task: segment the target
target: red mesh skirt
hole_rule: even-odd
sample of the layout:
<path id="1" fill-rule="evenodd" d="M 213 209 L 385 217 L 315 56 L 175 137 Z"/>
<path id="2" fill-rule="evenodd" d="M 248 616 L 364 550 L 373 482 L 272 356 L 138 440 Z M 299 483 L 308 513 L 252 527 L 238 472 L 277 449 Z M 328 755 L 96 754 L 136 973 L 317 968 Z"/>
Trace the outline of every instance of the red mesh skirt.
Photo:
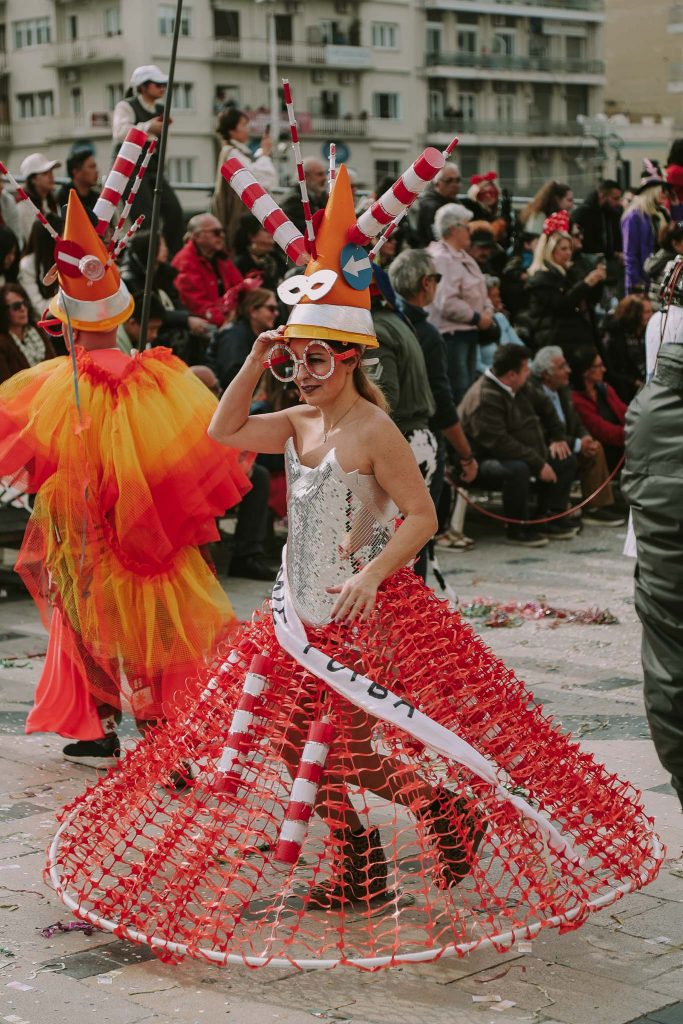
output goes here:
<path id="1" fill-rule="evenodd" d="M 382 684 L 467 741 L 506 773 L 507 787 L 522 796 L 572 842 L 581 863 L 551 849 L 537 825 L 461 765 L 430 751 L 401 729 L 370 717 L 310 675 L 279 647 L 268 611 L 243 628 L 199 683 L 200 698 L 188 699 L 177 721 L 141 742 L 117 769 L 64 809 L 61 827 L 49 853 L 48 876 L 72 911 L 121 937 L 147 943 L 162 958 L 190 955 L 220 964 L 327 966 L 346 964 L 368 969 L 459 954 L 487 944 L 501 950 L 547 926 L 576 928 L 593 912 L 655 878 L 664 853 L 634 788 L 607 771 L 554 726 L 514 675 L 489 651 L 475 633 L 411 573 L 403 569 L 382 587 L 373 617 L 360 626 L 308 630 L 309 641 L 331 657 Z M 300 855 L 290 864 L 278 859 L 293 786 L 311 722 L 327 722 L 334 732 L 308 826 L 302 826 Z M 218 772 L 252 657 L 263 654 L 272 659 L 265 690 L 251 701 L 250 729 L 229 785 Z M 175 790 L 180 776 L 190 783 L 181 793 Z"/>

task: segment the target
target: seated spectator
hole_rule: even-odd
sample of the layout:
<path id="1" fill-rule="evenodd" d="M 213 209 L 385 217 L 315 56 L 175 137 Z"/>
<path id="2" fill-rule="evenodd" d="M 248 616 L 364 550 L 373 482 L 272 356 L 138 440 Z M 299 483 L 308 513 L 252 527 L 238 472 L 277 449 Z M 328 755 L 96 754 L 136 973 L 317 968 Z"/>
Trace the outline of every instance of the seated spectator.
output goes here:
<path id="1" fill-rule="evenodd" d="M 242 366 L 257 336 L 264 331 L 272 329 L 279 313 L 279 307 L 274 293 L 257 285 L 247 279 L 241 284 L 236 302 L 235 318 L 228 326 L 216 332 L 209 344 L 206 356 L 206 361 L 216 374 L 223 390 L 227 388 Z"/>
<path id="2" fill-rule="evenodd" d="M 492 305 L 488 298 L 484 276 L 475 260 L 468 253 L 471 212 L 458 204 L 449 203 L 442 206 L 436 211 L 435 232 L 438 240 L 431 243 L 427 250 L 433 259 L 436 270 L 441 276 L 429 314 L 429 320 L 443 336 L 447 351 L 450 385 L 457 405 L 476 376 L 477 345 L 482 332 L 496 331 Z"/>
<path id="3" fill-rule="evenodd" d="M 214 326 L 207 320 L 193 314 L 182 305 L 176 285 L 178 270 L 168 262 L 169 251 L 163 235 L 159 234 L 152 286 L 152 294 L 158 299 L 163 311 L 162 324 L 158 333 L 158 343 L 169 346 L 179 357 L 189 364 L 203 361 L 209 336 Z M 147 278 L 147 265 L 151 235 L 149 231 L 138 231 L 127 248 L 127 257 L 122 272 L 122 276 L 131 294 L 144 291 Z"/>
<path id="4" fill-rule="evenodd" d="M 172 265 L 178 272 L 175 284 L 182 306 L 195 315 L 219 327 L 227 325 L 231 313 L 226 307 L 226 293 L 242 281 L 242 276 L 225 252 L 224 230 L 217 218 L 210 214 L 198 214 L 189 220 L 185 244 L 172 259 Z"/>
<path id="5" fill-rule="evenodd" d="M 19 254 L 19 243 L 16 235 L 10 228 L 4 225 L 0 225 L 0 286 L 17 281 L 20 263 Z M 44 234 L 48 234 L 36 220 L 35 225 Z"/>
<path id="6" fill-rule="evenodd" d="M 659 231 L 659 249 L 645 260 L 644 269 L 649 278 L 650 282 L 648 293 L 650 300 L 655 309 L 659 309 L 661 305 L 659 295 L 661 286 L 668 263 L 683 253 L 683 223 L 676 221 L 667 222 Z"/>
<path id="7" fill-rule="evenodd" d="M 436 211 L 445 205 L 454 203 L 457 198 L 462 180 L 458 166 L 450 161 L 438 172 L 433 181 L 423 192 L 409 212 L 408 219 L 412 230 L 414 246 L 425 248 L 435 240 L 434 227 Z"/>
<path id="8" fill-rule="evenodd" d="M 577 346 L 596 343 L 590 300 L 591 290 L 605 279 L 605 265 L 597 266 L 581 280 L 573 283 L 568 273 L 572 256 L 572 242 L 569 232 L 568 213 L 560 213 L 546 220 L 543 232 L 536 247 L 526 286 L 529 298 L 526 320 L 531 331 L 531 345 L 535 351 L 549 344 L 559 345 L 567 356 Z"/>
<path id="9" fill-rule="evenodd" d="M 327 179 L 328 169 L 326 164 L 320 159 L 316 157 L 306 157 L 303 161 L 304 179 L 306 184 L 311 212 L 313 214 L 325 208 L 328 196 L 327 189 Z M 286 195 L 281 205 L 282 209 L 287 216 L 304 235 L 306 234 L 305 218 L 301 198 L 300 188 L 298 183 Z"/>
<path id="10" fill-rule="evenodd" d="M 545 220 L 555 213 L 562 211 L 572 211 L 574 199 L 572 188 L 567 184 L 551 179 L 543 184 L 532 199 L 520 212 L 518 216 L 518 224 L 524 232 L 539 234 L 543 231 Z"/>
<path id="11" fill-rule="evenodd" d="M 577 534 L 577 528 L 560 519 L 539 527 L 522 525 L 530 516 L 531 491 L 537 492 L 539 517 L 566 511 L 571 486 L 576 474 L 576 458 L 569 450 L 561 424 L 548 397 L 525 386 L 529 375 L 529 351 L 526 347 L 508 344 L 499 347 L 494 356 L 492 367 L 472 385 L 459 407 L 460 420 L 480 466 L 475 485 L 502 491 L 504 515 L 514 521 L 505 528 L 508 542 L 528 547 L 544 546 L 548 539 L 569 539 Z"/>
<path id="12" fill-rule="evenodd" d="M 14 282 L 0 286 L 0 384 L 17 373 L 56 355 L 55 350 L 50 340 L 37 328 L 30 315 L 30 302 L 23 288 Z"/>
<path id="13" fill-rule="evenodd" d="M 50 299 L 57 293 L 58 285 L 56 279 L 52 284 L 44 285 L 44 278 L 54 264 L 54 239 L 37 220 L 33 226 L 29 235 L 24 255 L 19 262 L 18 280 L 28 296 L 31 304 L 31 318 L 37 322 L 41 320 Z M 53 214 L 49 214 L 46 219 L 57 232 L 62 233 L 64 220 Z"/>
<path id="14" fill-rule="evenodd" d="M 500 279 L 494 276 L 487 275 L 485 280 L 489 299 L 492 304 L 494 312 L 494 318 L 499 329 L 499 341 L 487 342 L 481 338 L 477 351 L 477 374 L 481 374 L 492 365 L 493 357 L 498 345 L 511 344 L 522 345 L 523 342 L 510 322 L 502 303 L 500 291 Z"/>
<path id="15" fill-rule="evenodd" d="M 500 193 L 496 184 L 497 174 L 493 170 L 482 174 L 476 174 L 471 176 L 466 198 L 462 200 L 462 205 L 472 212 L 474 220 L 480 220 L 488 222 L 494 221 L 498 216 L 498 209 Z"/>
<path id="16" fill-rule="evenodd" d="M 651 303 L 645 296 L 631 295 L 622 299 L 607 322 L 604 344 L 608 379 L 623 402 L 628 404 L 645 382 L 646 366 L 645 338 L 647 326 L 653 313 Z"/>
<path id="17" fill-rule="evenodd" d="M 50 160 L 40 153 L 33 153 L 26 157 L 22 161 L 19 168 L 19 175 L 24 178 L 24 190 L 39 210 L 45 215 L 49 213 L 56 214 L 60 212 L 55 192 L 54 170 L 62 164 L 58 161 Z M 22 202 L 17 205 L 22 240 L 28 239 L 32 227 L 35 222 L 35 214 L 28 203 Z"/>
<path id="18" fill-rule="evenodd" d="M 118 326 L 116 339 L 117 347 L 128 356 L 141 349 L 141 326 L 144 297 L 143 291 L 133 294 L 134 309 L 129 319 Z M 164 309 L 157 297 L 153 295 L 150 298 L 149 314 L 145 347 L 154 347 L 157 343 L 157 338 L 163 322 Z"/>
<path id="19" fill-rule="evenodd" d="M 586 346 L 576 350 L 570 360 L 571 374 L 572 401 L 585 427 L 596 440 L 600 441 L 603 446 L 610 471 L 614 469 L 624 452 L 624 429 L 625 415 L 627 407 L 611 386 L 604 383 L 605 367 L 602 358 L 597 349 Z"/>
<path id="20" fill-rule="evenodd" d="M 92 210 L 99 196 L 99 192 L 96 188 L 99 181 L 99 172 L 94 152 L 88 148 L 83 148 L 75 151 L 66 161 L 66 170 L 70 181 L 59 188 L 56 198 L 60 208 L 68 203 L 69 192 L 73 189 L 77 192 L 84 207 Z"/>
<path id="21" fill-rule="evenodd" d="M 623 285 L 623 261 L 621 228 L 620 221 L 623 210 L 623 199 L 621 187 L 615 180 L 604 180 L 571 215 L 572 225 L 577 225 L 582 234 L 583 250 L 587 255 L 604 255 L 607 273 L 607 283 L 618 287 Z"/>
<path id="22" fill-rule="evenodd" d="M 519 235 L 515 245 L 514 253 L 504 266 L 501 276 L 501 293 L 502 301 L 512 321 L 515 322 L 519 314 L 526 310 L 528 303 L 528 295 L 525 288 L 539 235 L 525 230 Z"/>
<path id="23" fill-rule="evenodd" d="M 557 415 L 564 427 L 566 442 L 577 459 L 578 473 L 584 501 L 605 483 L 609 473 L 602 444 L 593 438 L 583 424 L 572 403 L 569 388 L 570 370 L 561 349 L 556 346 L 547 346 L 537 353 L 530 367 L 532 375 L 527 386 L 538 389 L 550 399 Z M 583 510 L 585 522 L 608 527 L 625 525 L 626 517 L 614 511 L 613 488 L 610 483 L 605 485 Z M 546 432 L 546 443 L 550 442 L 550 435 Z"/>
<path id="24" fill-rule="evenodd" d="M 429 385 L 436 409 L 428 424 L 437 439 L 437 465 L 430 487 L 431 496 L 438 511 L 445 480 L 445 450 L 444 439 L 452 446 L 460 462 L 458 475 L 466 482 L 474 480 L 478 466 L 460 424 L 449 381 L 445 343 L 436 328 L 428 321 L 426 309 L 433 301 L 439 277 L 429 254 L 424 250 L 405 250 L 396 257 L 389 270 L 389 278 L 394 289 L 403 301 L 401 307 L 403 314 L 414 330 L 423 353 Z M 456 538 L 448 545 L 453 547 L 460 538 Z"/>
<path id="25" fill-rule="evenodd" d="M 234 243 L 240 220 L 244 212 L 244 206 L 240 198 L 221 175 L 221 167 L 229 158 L 237 158 L 251 173 L 267 192 L 278 186 L 278 174 L 272 159 L 272 137 L 267 133 L 261 138 L 259 150 L 255 156 L 249 147 L 250 129 L 248 115 L 233 106 L 222 111 L 218 117 L 217 130 L 223 142 L 218 161 L 216 181 L 210 210 L 218 219 L 225 232 L 225 244 L 228 251 L 234 255 Z"/>
<path id="26" fill-rule="evenodd" d="M 234 239 L 233 252 L 233 259 L 236 267 L 244 277 L 251 274 L 259 274 L 263 287 L 274 292 L 282 280 L 286 271 L 286 260 L 280 248 L 276 244 L 272 235 L 262 227 L 258 219 L 248 212 L 240 218 Z"/>

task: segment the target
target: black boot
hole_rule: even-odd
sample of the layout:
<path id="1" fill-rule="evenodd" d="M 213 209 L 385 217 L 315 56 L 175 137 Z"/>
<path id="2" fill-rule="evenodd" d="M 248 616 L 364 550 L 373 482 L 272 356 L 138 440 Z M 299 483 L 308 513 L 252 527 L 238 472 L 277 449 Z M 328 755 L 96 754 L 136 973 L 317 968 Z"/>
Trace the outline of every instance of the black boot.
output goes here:
<path id="1" fill-rule="evenodd" d="M 69 761 L 90 767 L 101 768 L 113 767 L 119 763 L 121 755 L 120 743 L 116 733 L 108 732 L 104 738 L 84 741 L 77 741 L 66 745 L 62 752 L 65 759 Z"/>
<path id="2" fill-rule="evenodd" d="M 356 902 L 368 903 L 380 898 L 387 899 L 393 897 L 393 892 L 387 890 L 387 865 L 380 837 L 379 830 L 376 828 L 369 831 L 354 832 L 350 829 L 336 831 L 332 834 L 344 847 L 340 881 L 331 880 L 314 886 L 310 891 L 310 902 L 324 909 L 335 909 L 347 903 Z"/>
<path id="3" fill-rule="evenodd" d="M 458 798 L 443 787 L 435 787 L 436 798 L 425 809 L 420 812 L 420 816 L 433 843 L 435 852 L 440 863 L 439 873 L 436 880 L 439 888 L 449 888 L 458 884 L 471 872 L 475 855 L 484 837 L 486 826 L 465 799 Z"/>

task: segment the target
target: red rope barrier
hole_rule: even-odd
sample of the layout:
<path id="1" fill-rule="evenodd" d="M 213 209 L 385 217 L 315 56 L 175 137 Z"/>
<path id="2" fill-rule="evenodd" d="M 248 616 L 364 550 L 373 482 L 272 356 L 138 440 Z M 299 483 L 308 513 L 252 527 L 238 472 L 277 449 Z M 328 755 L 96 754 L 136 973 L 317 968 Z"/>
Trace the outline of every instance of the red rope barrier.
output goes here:
<path id="1" fill-rule="evenodd" d="M 469 506 L 488 518 L 511 525 L 528 526 L 539 525 L 561 519 L 581 509 L 593 500 L 615 477 L 624 463 L 625 457 L 623 454 L 616 466 L 602 484 L 591 494 L 576 505 L 554 515 L 530 520 L 514 519 L 489 511 L 470 498 L 465 490 L 459 487 L 456 488 L 457 492 Z"/>

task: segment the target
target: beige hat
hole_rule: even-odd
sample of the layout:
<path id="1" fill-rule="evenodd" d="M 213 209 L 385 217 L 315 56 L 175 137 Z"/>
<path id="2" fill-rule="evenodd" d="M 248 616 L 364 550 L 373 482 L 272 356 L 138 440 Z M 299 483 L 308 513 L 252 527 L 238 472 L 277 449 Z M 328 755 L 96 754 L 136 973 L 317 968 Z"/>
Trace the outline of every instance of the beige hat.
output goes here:
<path id="1" fill-rule="evenodd" d="M 61 162 L 56 160 L 50 160 L 41 153 L 34 153 L 24 158 L 19 167 L 19 176 L 25 179 L 32 175 L 45 173 L 57 167 L 61 166 Z"/>

